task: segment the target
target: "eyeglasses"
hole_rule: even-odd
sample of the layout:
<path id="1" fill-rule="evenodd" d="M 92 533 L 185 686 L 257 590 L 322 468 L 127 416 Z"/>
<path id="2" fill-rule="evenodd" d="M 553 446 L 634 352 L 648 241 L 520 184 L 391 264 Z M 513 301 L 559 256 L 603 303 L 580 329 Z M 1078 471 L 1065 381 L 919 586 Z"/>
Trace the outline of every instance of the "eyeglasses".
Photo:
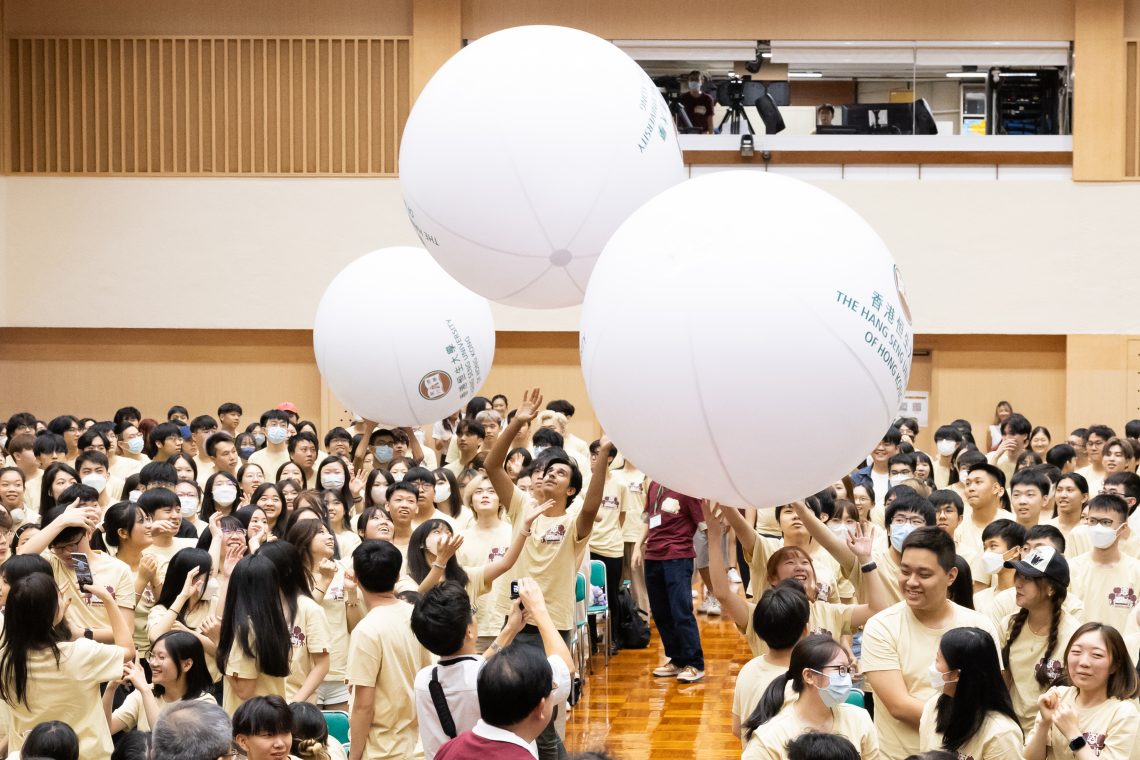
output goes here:
<path id="1" fill-rule="evenodd" d="M 830 665 L 828 666 L 824 666 L 818 670 L 813 669 L 813 672 L 817 672 L 821 675 L 827 675 L 822 671 L 834 670 L 837 674 L 842 676 L 852 674 L 855 672 L 853 666 L 843 665 Z"/>
<path id="2" fill-rule="evenodd" d="M 1105 441 L 1097 441 L 1089 440 L 1086 445 L 1089 448 L 1100 448 L 1104 446 Z"/>
<path id="3" fill-rule="evenodd" d="M 909 525 L 917 527 L 923 527 L 926 523 L 924 518 L 920 516 L 916 516 L 906 517 L 907 516 L 896 515 L 890 525 Z"/>
<path id="4" fill-rule="evenodd" d="M 1098 526 L 1116 530 L 1115 518 L 1098 518 L 1086 517 L 1084 520 L 1085 524 L 1091 527 L 1094 526 Z"/>

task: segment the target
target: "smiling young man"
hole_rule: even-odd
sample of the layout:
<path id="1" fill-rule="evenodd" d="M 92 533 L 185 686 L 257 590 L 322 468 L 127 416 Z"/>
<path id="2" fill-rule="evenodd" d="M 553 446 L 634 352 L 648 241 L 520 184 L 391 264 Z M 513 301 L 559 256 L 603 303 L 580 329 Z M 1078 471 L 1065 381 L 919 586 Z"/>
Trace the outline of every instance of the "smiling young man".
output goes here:
<path id="1" fill-rule="evenodd" d="M 899 452 L 899 444 L 901 440 L 901 433 L 897 427 L 892 426 L 887 431 L 880 442 L 871 452 L 872 463 L 853 473 L 851 477 L 854 485 L 871 485 L 875 494 L 875 506 L 882 507 L 886 494 L 890 487 L 889 460 Z"/>
<path id="2" fill-rule="evenodd" d="M 1086 445 L 1088 462 L 1086 466 L 1078 467 L 1077 472 L 1085 477 L 1089 486 L 1089 494 L 1093 496 L 1099 494 L 1105 478 L 1109 474 L 1105 469 L 1103 461 L 1105 446 L 1110 439 L 1114 438 L 1116 434 L 1111 427 L 1101 424 L 1090 425 L 1087 432 Z"/>
<path id="3" fill-rule="evenodd" d="M 934 661 L 942 635 L 950 629 L 971 626 L 980 628 L 994 637 L 996 650 L 996 633 L 990 620 L 981 614 L 953 603 L 948 599 L 948 589 L 957 576 L 954 543 L 945 532 L 935 527 L 922 527 L 911 532 L 903 543 L 897 580 L 902 601 L 872 616 L 865 626 L 862 642 L 861 667 L 874 691 L 876 702 L 874 720 L 879 736 L 881 755 L 888 760 L 901 760 L 920 751 L 918 727 L 925 703 L 937 693 L 929 679 L 929 668 Z"/>
<path id="4" fill-rule="evenodd" d="M 983 550 L 982 534 L 986 527 L 995 520 L 1002 519 L 1015 520 L 1015 516 L 1006 509 L 1008 502 L 1005 473 L 998 466 L 988 463 L 981 463 L 970 466 L 965 485 L 965 498 L 971 509 L 955 533 L 957 552 L 969 562 L 973 576 L 975 592 L 990 585 L 990 574 L 980 561 Z"/>
<path id="5" fill-rule="evenodd" d="M 1044 472 L 1034 466 L 1016 472 L 1010 482 L 1011 496 L 1011 508 L 1015 520 L 1027 530 L 1043 522 L 1042 515 L 1051 492 L 1051 482 Z"/>

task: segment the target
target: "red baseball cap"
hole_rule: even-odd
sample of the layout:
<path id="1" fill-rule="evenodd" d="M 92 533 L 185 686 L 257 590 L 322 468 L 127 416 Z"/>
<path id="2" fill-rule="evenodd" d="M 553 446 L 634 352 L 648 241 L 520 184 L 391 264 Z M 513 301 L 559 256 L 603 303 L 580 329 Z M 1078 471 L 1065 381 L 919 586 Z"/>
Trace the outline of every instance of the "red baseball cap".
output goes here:
<path id="1" fill-rule="evenodd" d="M 293 402 L 281 402 L 277 407 L 278 410 L 295 413 L 298 413 L 298 410 L 296 406 Z"/>

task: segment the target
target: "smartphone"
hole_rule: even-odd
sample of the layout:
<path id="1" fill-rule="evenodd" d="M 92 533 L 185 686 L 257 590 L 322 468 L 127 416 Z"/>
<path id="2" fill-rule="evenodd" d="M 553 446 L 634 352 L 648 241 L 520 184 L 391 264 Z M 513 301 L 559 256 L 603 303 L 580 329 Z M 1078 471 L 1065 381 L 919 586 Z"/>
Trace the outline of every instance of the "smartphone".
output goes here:
<path id="1" fill-rule="evenodd" d="M 73 552 L 71 556 L 75 565 L 74 568 L 80 589 L 81 591 L 84 586 L 94 586 L 94 578 L 86 554 L 81 552 Z"/>
<path id="2" fill-rule="evenodd" d="M 519 598 L 519 586 L 517 580 L 512 580 L 510 586 L 510 599 L 514 600 Z"/>

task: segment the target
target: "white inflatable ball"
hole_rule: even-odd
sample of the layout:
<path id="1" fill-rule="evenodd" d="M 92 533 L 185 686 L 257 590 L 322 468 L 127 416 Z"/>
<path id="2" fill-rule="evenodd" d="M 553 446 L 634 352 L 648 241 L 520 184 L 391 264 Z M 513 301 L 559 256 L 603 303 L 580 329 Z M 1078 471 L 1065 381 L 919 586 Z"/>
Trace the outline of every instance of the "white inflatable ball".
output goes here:
<path id="1" fill-rule="evenodd" d="M 391 247 L 372 252 L 352 262 L 335 277 L 322 296 L 314 322 L 313 342 L 317 365 L 334 395 L 353 412 L 368 419 L 403 425 L 421 425 L 445 418 L 476 395 L 489 373 L 495 349 L 495 331 L 489 302 L 454 281 L 423 248 Z"/>
<path id="2" fill-rule="evenodd" d="M 810 495 L 838 480 L 866 456 L 890 426 L 908 382 L 912 344 L 911 316 L 898 270 L 886 246 L 865 220 L 838 199 L 811 185 L 773 173 L 734 171 L 705 175 L 663 192 L 635 212 L 613 236 L 596 266 L 584 301 L 581 322 L 581 360 L 588 394 L 601 424 L 620 450 L 650 476 L 681 492 L 739 506 L 771 507 Z"/>
<path id="3" fill-rule="evenodd" d="M 620 223 L 646 200 L 684 179 L 684 166 L 671 115 L 656 86 L 634 61 L 611 43 L 579 30 L 550 26 L 529 26 L 507 29 L 476 40 L 447 61 L 430 80 L 411 109 L 400 147 L 400 177 L 408 214 L 424 245 L 457 280 L 491 300 L 523 308 L 554 308 L 580 304 L 597 256 Z"/>

